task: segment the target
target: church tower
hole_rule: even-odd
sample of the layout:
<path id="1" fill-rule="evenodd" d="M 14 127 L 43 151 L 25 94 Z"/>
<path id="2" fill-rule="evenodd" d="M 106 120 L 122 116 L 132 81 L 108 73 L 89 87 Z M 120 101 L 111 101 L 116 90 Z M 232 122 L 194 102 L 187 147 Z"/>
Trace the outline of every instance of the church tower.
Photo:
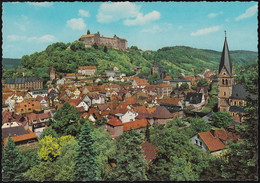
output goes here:
<path id="1" fill-rule="evenodd" d="M 50 80 L 54 80 L 55 78 L 55 72 L 53 66 L 50 72 Z"/>
<path id="2" fill-rule="evenodd" d="M 218 110 L 222 112 L 228 112 L 229 110 L 229 105 L 228 100 L 232 93 L 232 87 L 234 84 L 234 80 L 231 60 L 230 59 L 229 51 L 227 41 L 226 34 L 226 30 L 225 32 L 225 39 L 221 57 L 218 74 Z"/>

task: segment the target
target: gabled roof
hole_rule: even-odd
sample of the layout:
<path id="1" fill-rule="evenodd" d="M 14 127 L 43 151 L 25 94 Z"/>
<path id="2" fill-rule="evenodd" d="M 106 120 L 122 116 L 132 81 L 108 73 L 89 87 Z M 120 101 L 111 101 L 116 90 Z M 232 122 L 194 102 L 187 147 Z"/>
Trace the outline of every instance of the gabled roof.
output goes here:
<path id="1" fill-rule="evenodd" d="M 124 124 L 120 121 L 120 120 L 116 118 L 113 118 L 106 123 L 112 126 L 120 126 Z"/>
<path id="2" fill-rule="evenodd" d="M 10 135 L 9 134 L 12 136 L 17 136 L 27 134 L 26 130 L 22 127 L 24 126 L 15 126 L 17 127 L 2 128 L 2 138 L 6 138 Z"/>
<path id="3" fill-rule="evenodd" d="M 230 99 L 240 99 L 244 100 L 248 97 L 249 97 L 253 99 L 257 98 L 257 96 L 251 94 L 247 91 L 246 90 L 242 85 L 234 85 L 232 88 L 232 93 Z"/>
<path id="4" fill-rule="evenodd" d="M 226 144 L 225 146 L 223 142 L 221 142 L 219 138 L 215 138 L 208 130 L 207 132 L 203 132 L 199 133 L 198 134 L 205 144 L 210 151 L 212 152 L 224 149 L 225 147 L 226 149 Z"/>
<path id="5" fill-rule="evenodd" d="M 221 57 L 219 68 L 219 70 L 218 74 L 220 73 L 224 66 L 231 77 L 232 73 L 232 64 L 230 58 L 228 46 L 226 36 L 225 39 L 224 44 Z"/>
<path id="6" fill-rule="evenodd" d="M 145 158 L 148 162 L 149 165 L 151 162 L 152 161 L 156 158 L 158 150 L 155 145 L 152 144 L 147 141 L 145 141 L 145 142 L 141 144 L 141 147 L 143 151 L 143 153 L 145 157 Z"/>
<path id="7" fill-rule="evenodd" d="M 31 131 L 28 129 L 26 133 L 26 134 L 15 136 L 10 137 L 12 138 L 14 142 L 20 142 L 26 140 L 34 139 L 38 139 L 38 138 L 35 133 Z M 5 145 L 8 139 L 9 138 L 4 138 L 3 141 L 4 145 Z"/>
<path id="8" fill-rule="evenodd" d="M 196 104 L 201 103 L 202 99 L 202 95 L 204 94 L 201 93 L 187 93 L 186 100 L 184 101 L 189 101 L 190 104 Z"/>
<path id="9" fill-rule="evenodd" d="M 238 139 L 240 136 L 235 134 L 231 132 L 228 132 L 222 129 L 218 129 L 220 130 L 211 130 L 212 135 L 217 138 L 218 138 L 223 141 L 233 140 L 233 141 Z"/>
<path id="10" fill-rule="evenodd" d="M 179 98 L 171 97 L 166 97 L 168 98 L 164 98 L 159 101 L 160 104 L 167 104 L 175 106 L 179 106 L 179 102 L 183 99 Z"/>
<path id="11" fill-rule="evenodd" d="M 173 117 L 171 113 L 164 107 L 161 106 L 157 106 L 153 114 L 152 113 L 153 118 L 162 119 L 168 119 Z"/>
<path id="12" fill-rule="evenodd" d="M 37 80 L 43 80 L 37 77 L 23 77 L 21 78 L 6 78 L 5 80 L 5 84 L 22 84 L 26 82 L 33 82 Z"/>
<path id="13" fill-rule="evenodd" d="M 134 129 L 137 129 L 146 127 L 148 124 L 147 120 L 145 119 L 140 119 L 142 120 L 138 120 L 130 122 L 123 123 L 123 125 L 124 131 L 128 131 L 132 129 L 130 128 Z"/>
<path id="14" fill-rule="evenodd" d="M 239 106 L 230 106 L 229 111 L 231 112 L 235 112 L 244 113 L 245 111 L 243 107 Z"/>

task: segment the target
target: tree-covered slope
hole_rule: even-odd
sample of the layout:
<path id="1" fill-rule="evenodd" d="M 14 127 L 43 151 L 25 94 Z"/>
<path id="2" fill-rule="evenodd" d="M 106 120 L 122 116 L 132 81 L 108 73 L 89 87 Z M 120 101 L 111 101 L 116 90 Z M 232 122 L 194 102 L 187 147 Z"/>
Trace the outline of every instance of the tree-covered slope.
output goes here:
<path id="1" fill-rule="evenodd" d="M 135 46 L 133 46 L 126 51 L 115 50 L 110 48 L 106 49 L 102 46 L 95 48 L 85 48 L 82 42 L 66 43 L 58 42 L 50 45 L 44 50 L 40 52 L 36 52 L 30 55 L 26 55 L 22 57 L 21 62 L 22 66 L 27 69 L 26 76 L 39 76 L 45 79 L 49 79 L 49 72 L 52 66 L 53 66 L 57 74 L 61 76 L 67 73 L 76 73 L 78 66 L 86 66 L 88 65 L 97 66 L 99 73 L 107 69 L 113 69 L 114 65 L 118 67 L 120 71 L 130 75 L 135 73 L 131 69 L 131 67 L 142 67 L 142 72 L 138 75 L 148 77 L 151 68 L 154 61 L 157 61 L 166 72 L 173 77 L 177 77 L 184 73 L 190 75 L 201 73 L 203 71 L 207 68 L 213 70 L 217 69 L 220 61 L 221 53 L 213 50 L 198 49 L 184 46 L 165 47 L 155 51 L 145 52 L 139 49 Z M 239 66 L 248 65 L 257 61 L 257 52 L 239 50 L 237 51 L 229 51 L 234 68 Z"/>
<path id="2" fill-rule="evenodd" d="M 7 58 L 2 58 L 2 64 L 4 69 L 18 68 L 17 67 L 21 64 L 21 59 Z"/>

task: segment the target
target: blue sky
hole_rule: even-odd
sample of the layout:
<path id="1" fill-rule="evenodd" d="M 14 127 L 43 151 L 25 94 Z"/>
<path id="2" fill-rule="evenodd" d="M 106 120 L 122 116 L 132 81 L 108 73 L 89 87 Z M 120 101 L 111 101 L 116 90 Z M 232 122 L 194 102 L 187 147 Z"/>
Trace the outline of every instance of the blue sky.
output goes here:
<path id="1" fill-rule="evenodd" d="M 144 50 L 156 50 L 163 47 L 181 45 L 205 49 L 222 50 L 224 39 L 224 30 L 227 30 L 227 37 L 230 50 L 246 50 L 257 51 L 258 38 L 257 33 L 258 22 L 257 20 L 258 2 L 45 2 L 39 3 L 19 2 L 15 3 L 9 2 L 4 2 L 2 16 L 3 24 L 2 30 L 3 42 L 2 49 L 4 58 L 20 58 L 24 55 L 42 51 L 49 45 L 55 42 L 61 42 L 68 43 L 79 39 L 81 35 L 86 34 L 88 28 L 92 34 L 99 31 L 102 36 L 111 37 L 115 34 L 119 37 L 127 39 L 129 47 L 134 45 Z"/>

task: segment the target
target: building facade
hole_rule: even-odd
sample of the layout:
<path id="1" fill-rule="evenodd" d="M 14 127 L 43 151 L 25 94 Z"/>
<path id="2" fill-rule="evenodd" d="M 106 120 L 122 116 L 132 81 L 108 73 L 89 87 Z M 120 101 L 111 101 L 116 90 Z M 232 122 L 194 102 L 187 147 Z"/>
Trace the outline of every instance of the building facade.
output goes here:
<path id="1" fill-rule="evenodd" d="M 125 50 L 127 49 L 127 40 L 125 39 L 120 38 L 115 35 L 114 36 L 113 38 L 106 37 L 100 36 L 100 34 L 99 33 L 89 34 L 87 33 L 86 35 L 82 35 L 79 40 L 83 42 L 87 47 L 90 47 L 94 45 L 94 44 L 101 45 L 102 45 L 116 49 Z"/>
<path id="2" fill-rule="evenodd" d="M 25 77 L 21 78 L 6 78 L 3 84 L 3 87 L 6 88 L 13 90 L 26 90 L 31 89 L 35 90 L 39 89 L 43 89 L 43 80 L 39 78 L 35 77 Z"/>

